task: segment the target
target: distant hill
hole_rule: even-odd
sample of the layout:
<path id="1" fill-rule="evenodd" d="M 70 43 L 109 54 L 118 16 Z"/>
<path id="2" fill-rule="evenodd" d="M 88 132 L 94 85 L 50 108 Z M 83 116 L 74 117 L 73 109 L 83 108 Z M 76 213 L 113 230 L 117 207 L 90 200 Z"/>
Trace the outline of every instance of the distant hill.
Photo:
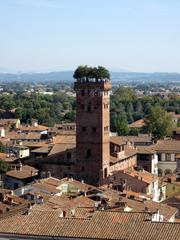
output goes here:
<path id="1" fill-rule="evenodd" d="M 6 73 L 0 73 L 0 80 L 1 82 L 8 81 L 28 82 L 43 82 L 56 81 L 54 82 L 61 81 L 73 81 L 73 71 L 60 71 L 62 72 L 58 72 L 40 73 L 22 73 L 18 74 Z"/>
<path id="2" fill-rule="evenodd" d="M 159 72 L 153 73 L 129 72 L 111 72 L 111 77 L 113 81 L 128 82 L 180 82 L 180 74 L 178 73 L 157 73 Z"/>
<path id="3" fill-rule="evenodd" d="M 62 71 L 60 72 L 39 73 L 16 73 L 18 74 L 12 73 L 0 73 L 0 82 L 15 82 L 13 81 L 20 82 L 52 82 L 52 81 L 56 82 L 60 81 L 62 82 L 69 81 L 69 82 L 73 81 L 73 71 Z M 180 74 L 178 73 L 149 73 L 129 72 L 110 72 L 111 74 L 111 79 L 116 82 L 134 82 L 138 81 L 143 82 L 180 82 Z"/>

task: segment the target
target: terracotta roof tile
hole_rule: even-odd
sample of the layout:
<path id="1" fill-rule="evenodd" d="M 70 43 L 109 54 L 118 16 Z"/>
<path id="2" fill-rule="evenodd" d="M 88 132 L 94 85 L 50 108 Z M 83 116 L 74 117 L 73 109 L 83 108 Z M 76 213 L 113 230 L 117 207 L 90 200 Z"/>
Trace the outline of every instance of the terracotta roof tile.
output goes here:
<path id="1" fill-rule="evenodd" d="M 4 153 L 0 152 L 0 159 L 3 159 L 7 157 L 7 153 Z"/>
<path id="2" fill-rule="evenodd" d="M 176 140 L 159 140 L 154 146 L 153 144 L 153 149 L 157 151 L 158 152 L 165 152 L 163 151 L 167 152 L 180 153 L 180 141 Z"/>
<path id="3" fill-rule="evenodd" d="M 33 167 L 27 165 L 23 165 L 22 168 L 22 170 L 16 170 L 18 169 L 11 170 L 5 173 L 7 174 L 4 174 L 8 177 L 12 177 L 18 179 L 24 179 L 29 178 L 35 176 L 37 176 L 38 172 L 38 170 Z"/>
<path id="4" fill-rule="evenodd" d="M 130 129 L 131 128 L 143 128 L 141 127 L 145 126 L 145 122 L 144 119 L 140 119 L 128 125 Z"/>
<path id="5" fill-rule="evenodd" d="M 153 149 L 153 145 L 149 145 L 151 146 L 137 146 L 137 152 L 143 154 L 155 154 L 156 152 L 154 148 Z"/>
<path id="6" fill-rule="evenodd" d="M 0 119 L 0 125 L 14 124 L 20 119 Z"/>
<path id="7" fill-rule="evenodd" d="M 123 145 L 121 144 L 126 144 L 128 142 L 135 143 L 133 144 L 138 143 L 150 143 L 148 144 L 152 143 L 152 136 L 151 136 L 147 134 L 140 134 L 137 136 L 118 136 L 112 137 L 111 136 L 110 141 L 116 144 Z"/>
<path id="8" fill-rule="evenodd" d="M 41 132 L 49 129 L 47 128 L 49 127 L 42 125 L 32 126 L 30 125 L 26 126 L 22 125 L 19 127 L 19 130 L 29 132 Z"/>
<path id="9" fill-rule="evenodd" d="M 149 221 L 149 214 L 145 213 L 128 213 L 105 211 L 95 211 L 90 218 L 78 218 L 74 217 L 70 218 L 62 218 L 59 216 L 59 212 L 53 211 L 44 211 L 32 210 L 29 215 L 17 215 L 10 218 L 4 219 L 0 221 L 0 232 L 6 234 L 4 233 L 15 234 L 33 236 L 45 236 L 60 237 L 90 239 L 128 239 L 132 240 L 151 239 L 167 240 L 171 239 L 175 240 L 179 240 L 180 228 L 178 223 L 153 223 Z"/>
<path id="10" fill-rule="evenodd" d="M 76 136 L 74 135 L 56 135 L 54 138 L 53 143 L 56 144 L 75 144 L 76 142 Z"/>
<path id="11" fill-rule="evenodd" d="M 61 153 L 67 151 L 73 151 L 71 150 L 75 149 L 75 147 L 76 145 L 71 143 L 67 143 L 63 144 L 65 143 L 59 143 L 61 144 L 57 144 L 53 145 L 53 146 L 48 155 L 49 156 L 54 154 Z"/>

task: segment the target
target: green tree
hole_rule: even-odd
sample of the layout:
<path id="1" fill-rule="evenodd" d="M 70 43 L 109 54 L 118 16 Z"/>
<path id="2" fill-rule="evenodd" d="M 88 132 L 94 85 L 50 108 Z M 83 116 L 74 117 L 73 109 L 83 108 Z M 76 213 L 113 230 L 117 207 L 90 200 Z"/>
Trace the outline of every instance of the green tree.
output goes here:
<path id="1" fill-rule="evenodd" d="M 142 104 L 140 101 L 137 101 L 135 107 L 136 112 L 142 112 L 143 109 Z"/>
<path id="2" fill-rule="evenodd" d="M 10 170 L 10 168 L 9 164 L 8 164 L 1 159 L 0 160 L 0 174 L 3 174 Z"/>
<path id="3" fill-rule="evenodd" d="M 69 112 L 64 115 L 63 121 L 68 122 L 75 122 L 76 112 L 73 110 Z"/>
<path id="4" fill-rule="evenodd" d="M 120 101 L 131 101 L 135 99 L 136 97 L 135 91 L 132 89 L 128 87 L 120 87 L 115 91 L 114 95 L 116 95 Z"/>
<path id="5" fill-rule="evenodd" d="M 108 70 L 105 68 L 101 66 L 98 66 L 96 74 L 96 79 L 102 79 L 100 80 L 105 79 L 110 79 L 110 75 Z"/>
<path id="6" fill-rule="evenodd" d="M 127 104 L 126 108 L 126 112 L 132 112 L 130 113 L 134 112 L 134 108 L 132 103 L 131 102 Z"/>
<path id="7" fill-rule="evenodd" d="M 129 135 L 136 136 L 138 135 L 139 131 L 137 128 L 131 128 L 129 131 Z"/>
<path id="8" fill-rule="evenodd" d="M 170 114 L 163 109 L 158 105 L 155 105 L 155 106 L 151 108 L 150 112 L 145 121 L 147 129 L 152 134 L 159 139 L 164 137 L 167 136 L 171 136 L 172 134 L 172 132 L 176 126 Z"/>
<path id="9" fill-rule="evenodd" d="M 79 66 L 75 71 L 73 77 L 78 80 L 88 81 L 90 79 L 102 80 L 105 79 L 110 79 L 110 75 L 108 70 L 105 68 L 101 66 L 98 66 L 98 68 L 94 67 L 96 68 L 89 67 L 86 65 L 84 66 Z"/>
<path id="10" fill-rule="evenodd" d="M 87 66 L 79 66 L 75 71 L 73 77 L 78 80 L 81 80 L 85 78 L 87 73 Z"/>
<path id="11" fill-rule="evenodd" d="M 129 124 L 130 123 L 134 122 L 134 120 L 131 112 L 127 112 L 126 116 L 127 114 L 127 118 Z"/>
<path id="12" fill-rule="evenodd" d="M 4 152 L 2 153 L 6 152 L 6 147 L 3 145 L 1 141 L 0 142 L 0 152 Z"/>
<path id="13" fill-rule="evenodd" d="M 128 123 L 127 119 L 126 114 L 125 112 L 121 113 L 118 113 L 116 116 L 115 114 L 112 120 L 112 127 L 114 130 L 114 131 L 118 132 L 118 135 L 127 135 L 129 130 L 128 127 Z"/>

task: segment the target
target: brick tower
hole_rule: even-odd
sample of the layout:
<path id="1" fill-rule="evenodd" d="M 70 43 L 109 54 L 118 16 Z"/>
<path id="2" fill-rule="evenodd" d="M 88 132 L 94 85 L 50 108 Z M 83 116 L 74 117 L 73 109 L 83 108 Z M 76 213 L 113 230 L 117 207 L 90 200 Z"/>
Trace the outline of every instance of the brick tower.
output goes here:
<path id="1" fill-rule="evenodd" d="M 87 182 L 93 184 L 101 183 L 104 177 L 108 175 L 109 168 L 110 154 L 109 140 L 110 140 L 109 134 L 110 128 L 109 112 L 110 106 L 109 97 L 109 93 L 111 89 L 111 84 L 110 80 L 100 80 L 96 81 L 90 80 L 85 81 L 83 80 L 77 80 L 74 84 L 74 88 L 76 92 L 77 107 L 76 108 L 76 144 L 77 174 L 80 179 L 83 179 Z"/>

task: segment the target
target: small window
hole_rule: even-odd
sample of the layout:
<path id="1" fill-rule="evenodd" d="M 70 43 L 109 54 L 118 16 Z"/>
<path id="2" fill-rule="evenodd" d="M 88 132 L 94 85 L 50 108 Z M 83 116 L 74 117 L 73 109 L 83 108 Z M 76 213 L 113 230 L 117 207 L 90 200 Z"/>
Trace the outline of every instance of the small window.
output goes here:
<path id="1" fill-rule="evenodd" d="M 87 111 L 90 112 L 91 110 L 91 105 L 88 105 Z"/>
<path id="2" fill-rule="evenodd" d="M 108 104 L 104 104 L 104 109 L 108 109 Z"/>
<path id="3" fill-rule="evenodd" d="M 171 161 L 171 154 L 166 154 L 165 157 L 166 162 L 167 161 Z"/>
<path id="4" fill-rule="evenodd" d="M 108 177 L 107 176 L 107 168 L 105 168 L 104 171 L 104 178 Z"/>
<path id="5" fill-rule="evenodd" d="M 98 109 L 99 108 L 99 104 L 98 103 L 94 105 L 94 109 Z"/>
<path id="6" fill-rule="evenodd" d="M 107 125 L 105 128 L 104 126 L 104 131 L 108 131 L 109 129 L 109 127 Z"/>
<path id="7" fill-rule="evenodd" d="M 67 154 L 67 159 L 71 159 L 71 153 L 69 151 Z"/>
<path id="8" fill-rule="evenodd" d="M 96 127 L 94 127 L 92 128 L 93 132 L 96 132 Z"/>
<path id="9" fill-rule="evenodd" d="M 81 90 L 81 95 L 84 96 L 85 95 L 85 91 L 83 90 Z"/>
<path id="10" fill-rule="evenodd" d="M 84 125 L 82 128 L 83 133 L 84 132 L 86 132 L 86 127 Z"/>
<path id="11" fill-rule="evenodd" d="M 91 149 L 88 149 L 87 152 L 86 156 L 87 158 L 91 156 Z"/>
<path id="12" fill-rule="evenodd" d="M 161 154 L 157 154 L 158 156 L 158 161 L 161 161 Z"/>
<path id="13" fill-rule="evenodd" d="M 84 172 L 85 170 L 84 166 L 82 166 L 81 171 Z"/>
<path id="14" fill-rule="evenodd" d="M 85 105 L 83 103 L 81 106 L 82 111 L 83 110 L 85 109 Z"/>

